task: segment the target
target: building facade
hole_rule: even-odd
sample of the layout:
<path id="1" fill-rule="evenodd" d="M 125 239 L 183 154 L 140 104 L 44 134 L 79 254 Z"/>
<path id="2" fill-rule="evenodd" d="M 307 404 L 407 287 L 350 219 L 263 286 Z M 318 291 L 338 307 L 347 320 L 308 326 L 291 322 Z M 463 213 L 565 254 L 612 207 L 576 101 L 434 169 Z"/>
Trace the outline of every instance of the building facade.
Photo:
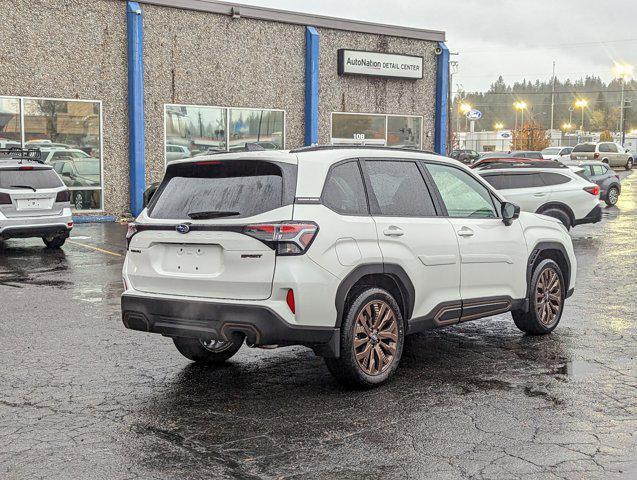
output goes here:
<path id="1" fill-rule="evenodd" d="M 0 147 L 23 145 L 40 148 L 69 186 L 77 212 L 123 214 L 139 210 L 143 185 L 161 178 L 167 161 L 212 151 L 240 149 L 253 142 L 265 148 L 294 148 L 309 144 L 376 144 L 445 151 L 448 59 L 443 32 L 375 24 L 204 0 L 155 0 L 136 3 L 119 0 L 77 0 L 36 2 L 25 0 L 0 0 L 6 23 L 0 34 L 5 53 L 0 59 L 3 75 L 0 84 Z"/>

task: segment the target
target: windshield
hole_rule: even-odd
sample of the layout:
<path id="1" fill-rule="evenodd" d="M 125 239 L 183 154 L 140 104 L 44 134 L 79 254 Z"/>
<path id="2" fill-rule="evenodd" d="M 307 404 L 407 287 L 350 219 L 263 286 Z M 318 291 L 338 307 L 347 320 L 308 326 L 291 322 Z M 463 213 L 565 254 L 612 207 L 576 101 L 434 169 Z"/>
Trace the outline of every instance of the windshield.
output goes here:
<path id="1" fill-rule="evenodd" d="M 263 161 L 251 161 L 235 160 L 233 161 L 204 161 L 173 165 L 168 171 L 149 208 L 149 216 L 153 218 L 170 219 L 221 218 L 249 217 L 275 209 L 293 201 L 293 194 L 289 195 L 290 185 L 295 184 L 295 166 Z"/>
<path id="2" fill-rule="evenodd" d="M 595 150 L 595 144 L 580 144 L 576 146 L 575 146 L 573 150 L 573 152 L 594 152 Z"/>
<path id="3" fill-rule="evenodd" d="M 545 155 L 558 155 L 561 149 L 559 148 L 551 147 L 553 148 L 547 148 L 541 151 L 542 154 Z"/>
<path id="4" fill-rule="evenodd" d="M 99 175 L 100 171 L 99 159 L 83 159 L 75 162 L 75 166 L 77 171 L 79 175 Z"/>
<path id="5" fill-rule="evenodd" d="M 63 183 L 55 173 L 52 169 L 39 169 L 29 170 L 7 169 L 0 169 L 0 188 L 5 189 L 17 189 L 24 188 L 41 189 L 62 187 Z"/>

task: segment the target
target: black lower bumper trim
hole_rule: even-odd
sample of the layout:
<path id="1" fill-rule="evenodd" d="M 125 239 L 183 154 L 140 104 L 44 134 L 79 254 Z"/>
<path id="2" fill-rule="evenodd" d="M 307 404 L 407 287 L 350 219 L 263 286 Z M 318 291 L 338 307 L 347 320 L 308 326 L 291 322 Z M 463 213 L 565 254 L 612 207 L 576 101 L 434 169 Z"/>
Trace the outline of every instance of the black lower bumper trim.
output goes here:
<path id="1" fill-rule="evenodd" d="M 49 237 L 51 236 L 64 235 L 68 236 L 70 231 L 66 225 L 48 225 L 46 226 L 13 227 L 9 227 L 3 230 L 0 234 L 0 238 L 8 239 L 13 238 Z"/>
<path id="2" fill-rule="evenodd" d="M 333 327 L 311 327 L 292 325 L 285 321 L 274 311 L 264 306 L 227 303 L 215 303 L 202 301 L 156 298 L 123 294 L 121 299 L 122 319 L 125 326 L 130 329 L 162 334 L 169 337 L 216 338 L 230 340 L 237 334 L 244 335 L 249 343 L 256 345 L 305 345 L 310 347 L 323 356 L 337 356 L 339 351 L 340 330 Z"/>
<path id="3" fill-rule="evenodd" d="M 598 203 L 584 218 L 575 220 L 574 225 L 577 225 L 600 222 L 602 218 L 602 208 Z"/>

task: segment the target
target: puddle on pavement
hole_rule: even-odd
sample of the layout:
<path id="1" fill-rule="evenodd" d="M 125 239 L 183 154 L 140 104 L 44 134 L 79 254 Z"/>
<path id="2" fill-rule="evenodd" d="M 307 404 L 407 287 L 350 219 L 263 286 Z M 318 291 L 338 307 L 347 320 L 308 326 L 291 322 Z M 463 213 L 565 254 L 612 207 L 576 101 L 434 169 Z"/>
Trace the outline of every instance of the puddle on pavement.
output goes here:
<path id="1" fill-rule="evenodd" d="M 601 373 L 602 371 L 601 367 L 594 363 L 581 360 L 574 360 L 572 361 L 567 361 L 561 364 L 555 366 L 550 369 L 548 373 L 555 375 L 564 375 L 574 379 L 583 379 Z"/>

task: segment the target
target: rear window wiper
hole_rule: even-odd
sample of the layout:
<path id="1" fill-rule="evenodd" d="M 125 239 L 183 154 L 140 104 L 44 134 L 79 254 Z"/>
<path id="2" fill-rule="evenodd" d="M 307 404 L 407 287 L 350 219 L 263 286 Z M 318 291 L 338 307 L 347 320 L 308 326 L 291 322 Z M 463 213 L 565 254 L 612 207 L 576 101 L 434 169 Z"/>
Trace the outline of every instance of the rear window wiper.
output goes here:
<path id="1" fill-rule="evenodd" d="M 24 188 L 31 189 L 35 192 L 37 189 L 32 186 L 26 185 L 12 185 L 8 188 Z"/>
<path id="2" fill-rule="evenodd" d="M 188 214 L 189 218 L 194 219 L 209 219 L 225 217 L 234 216 L 240 215 L 240 212 L 234 211 L 198 211 L 196 212 L 189 212 Z"/>

